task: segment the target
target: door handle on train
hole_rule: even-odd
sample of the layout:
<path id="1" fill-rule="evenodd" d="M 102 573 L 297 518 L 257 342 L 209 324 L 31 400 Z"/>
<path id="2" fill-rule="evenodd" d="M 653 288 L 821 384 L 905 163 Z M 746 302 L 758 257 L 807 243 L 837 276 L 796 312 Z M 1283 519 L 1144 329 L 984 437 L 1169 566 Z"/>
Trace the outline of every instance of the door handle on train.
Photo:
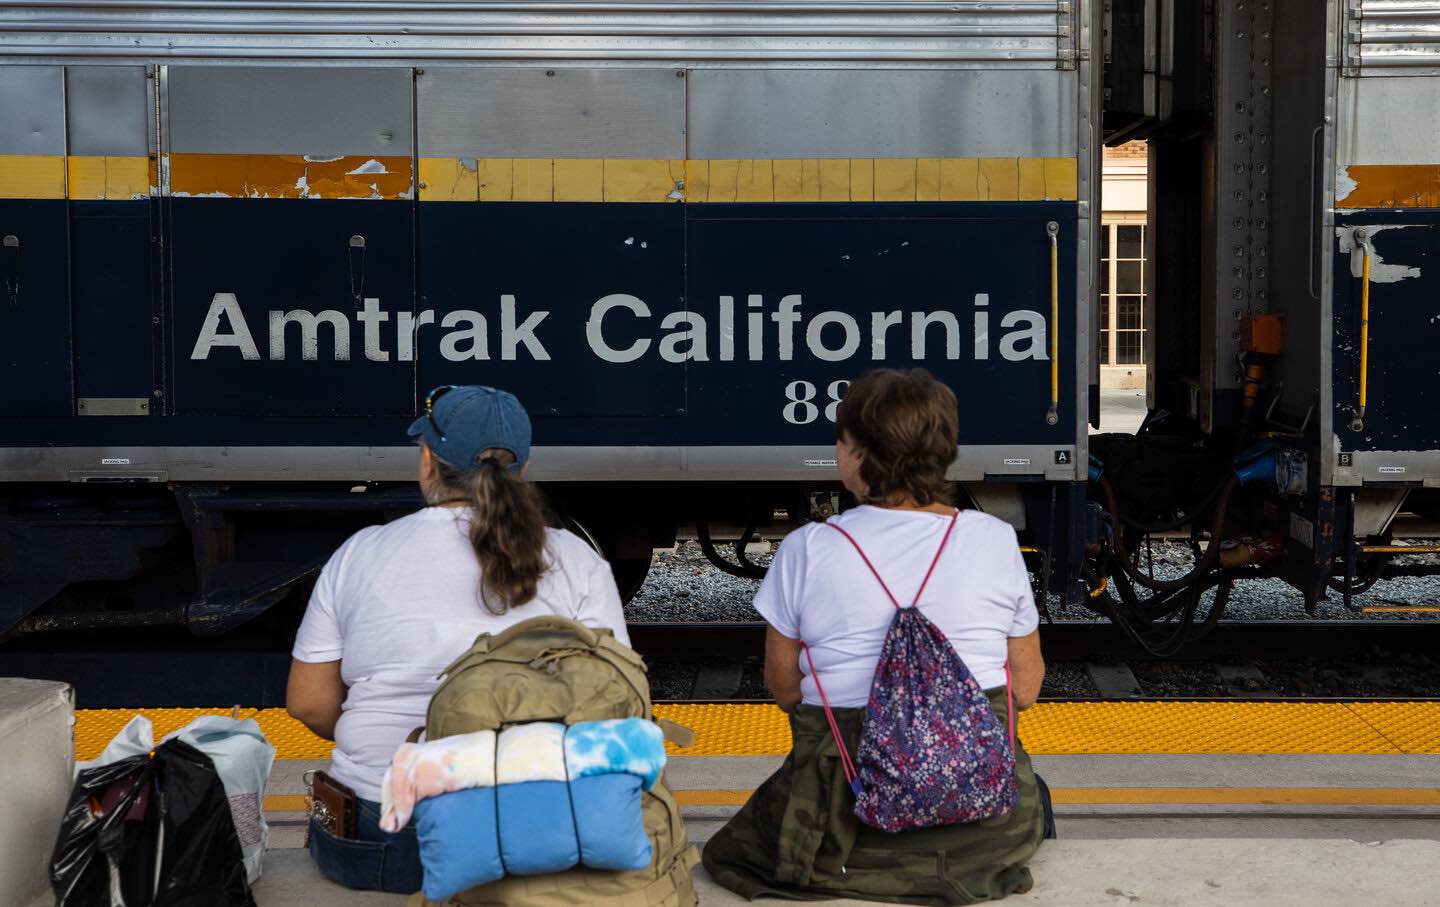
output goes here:
<path id="1" fill-rule="evenodd" d="M 19 260 L 20 242 L 19 237 L 13 234 L 7 234 L 0 241 L 0 276 L 3 280 L 6 302 L 10 305 L 18 304 L 19 288 Z"/>
<path id="2" fill-rule="evenodd" d="M 1050 405 L 1045 417 L 1046 424 L 1051 426 L 1058 424 L 1059 380 L 1059 289 L 1058 240 L 1059 226 L 1057 222 L 1052 221 L 1047 223 L 1046 228 L 1050 246 L 1050 347 L 1050 363 L 1051 367 L 1050 384 Z"/>
<path id="3" fill-rule="evenodd" d="M 358 310 L 363 304 L 364 288 L 366 272 L 366 254 L 367 242 L 364 236 L 356 234 L 349 237 L 348 244 L 348 257 L 350 288 L 353 304 Z"/>
<path id="4" fill-rule="evenodd" d="M 1369 324 L 1370 316 L 1370 297 L 1372 246 L 1369 232 L 1363 229 L 1357 229 L 1354 234 L 1354 242 L 1359 245 L 1362 252 L 1360 347 L 1358 402 L 1357 412 L 1350 424 L 1351 431 L 1358 432 L 1364 431 L 1364 420 L 1368 399 Z"/>

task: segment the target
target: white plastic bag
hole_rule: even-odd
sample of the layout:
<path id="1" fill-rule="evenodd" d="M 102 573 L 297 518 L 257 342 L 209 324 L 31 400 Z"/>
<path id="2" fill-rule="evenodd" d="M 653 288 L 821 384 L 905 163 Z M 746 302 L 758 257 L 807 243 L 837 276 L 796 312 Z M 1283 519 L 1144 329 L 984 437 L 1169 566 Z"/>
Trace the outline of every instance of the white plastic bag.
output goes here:
<path id="1" fill-rule="evenodd" d="M 249 882 L 253 885 L 260 878 L 262 858 L 268 839 L 268 827 L 263 816 L 263 797 L 276 752 L 253 719 L 238 720 L 223 716 L 202 716 L 161 740 L 177 738 L 204 753 L 212 762 L 226 791 Z M 80 771 L 137 755 L 149 754 L 156 746 L 150 719 L 137 714 L 107 745 L 96 760 L 76 763 L 76 776 Z"/>
<path id="2" fill-rule="evenodd" d="M 149 719 L 142 715 L 136 715 L 115 735 L 96 759 L 88 761 L 76 762 L 75 769 L 76 778 L 84 770 L 109 764 L 132 756 L 149 754 L 155 747 L 152 724 Z"/>
<path id="3" fill-rule="evenodd" d="M 212 761 L 225 789 L 242 852 L 248 880 L 252 885 L 260 879 L 262 859 L 268 839 L 268 829 L 263 814 L 263 796 L 275 756 L 275 750 L 253 719 L 237 720 L 222 716 L 202 716 L 164 738 L 180 740 L 206 754 Z"/>

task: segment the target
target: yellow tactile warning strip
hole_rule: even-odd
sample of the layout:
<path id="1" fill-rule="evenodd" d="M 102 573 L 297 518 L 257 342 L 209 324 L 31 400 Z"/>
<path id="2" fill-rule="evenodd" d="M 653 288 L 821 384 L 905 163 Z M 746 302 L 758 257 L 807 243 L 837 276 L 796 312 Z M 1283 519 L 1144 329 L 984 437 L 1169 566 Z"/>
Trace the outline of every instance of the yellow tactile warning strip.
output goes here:
<path id="1" fill-rule="evenodd" d="M 1098 754 L 1440 754 L 1440 702 L 1324 703 L 1182 702 L 1098 702 L 1094 703 L 1043 703 L 1021 715 L 1020 732 L 1029 752 L 1041 755 Z M 767 703 L 657 704 L 655 714 L 696 730 L 695 745 L 672 752 L 690 756 L 784 755 L 791 745 L 788 722 L 781 710 Z M 331 744 L 318 738 L 278 708 L 243 714 L 255 717 L 283 759 L 321 759 L 329 756 Z M 77 713 L 76 754 L 78 759 L 93 759 L 136 712 L 129 710 L 83 710 Z M 228 714 L 229 709 L 140 709 L 153 722 L 157 738 L 203 714 Z"/>
<path id="2" fill-rule="evenodd" d="M 1075 158 L 1010 157 L 951 159 L 775 159 L 679 160 L 502 158 L 498 159 L 421 158 L 420 163 L 420 199 L 432 201 L 573 201 L 596 202 L 819 202 L 1075 200 L 1078 196 L 1078 172 Z"/>
<path id="3" fill-rule="evenodd" d="M 1352 165 L 1343 169 L 1341 185 L 1337 186 L 1337 208 L 1440 208 L 1440 164 L 1427 164 L 1373 165 Z"/>

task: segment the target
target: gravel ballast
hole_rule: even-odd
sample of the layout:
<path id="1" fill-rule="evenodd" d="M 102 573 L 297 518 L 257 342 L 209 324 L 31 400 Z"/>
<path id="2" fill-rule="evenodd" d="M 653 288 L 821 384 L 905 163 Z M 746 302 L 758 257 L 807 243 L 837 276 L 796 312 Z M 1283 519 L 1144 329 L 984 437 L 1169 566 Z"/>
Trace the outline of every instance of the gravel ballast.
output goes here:
<path id="1" fill-rule="evenodd" d="M 751 603 L 760 581 L 735 577 L 718 570 L 706 559 L 697 542 L 688 541 L 654 554 L 651 570 L 639 594 L 625 608 L 630 622 L 689 621 L 750 621 L 761 620 Z M 1306 614 L 1301 593 L 1279 579 L 1248 579 L 1237 582 L 1226 610 L 1226 620 L 1440 620 L 1440 613 L 1347 611 L 1338 592 L 1320 603 L 1316 617 Z M 1354 598 L 1354 606 L 1420 606 L 1440 604 L 1440 576 L 1430 577 L 1402 577 L 1380 581 L 1367 592 Z M 1167 540 L 1153 545 L 1155 577 L 1164 579 L 1183 575 L 1194 563 L 1186 543 Z M 1064 605 L 1053 594 L 1050 599 L 1051 616 L 1058 620 L 1097 620 L 1104 619 L 1083 605 Z M 1397 563 L 1440 562 L 1440 557 L 1403 556 Z M 752 559 L 761 564 L 770 562 L 767 555 L 756 555 Z"/>

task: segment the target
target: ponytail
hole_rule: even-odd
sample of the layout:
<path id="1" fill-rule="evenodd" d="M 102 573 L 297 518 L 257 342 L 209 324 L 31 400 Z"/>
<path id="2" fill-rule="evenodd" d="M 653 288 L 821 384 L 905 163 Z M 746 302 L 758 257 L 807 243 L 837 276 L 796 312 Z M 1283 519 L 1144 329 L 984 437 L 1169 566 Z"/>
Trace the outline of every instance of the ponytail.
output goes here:
<path id="1" fill-rule="evenodd" d="M 510 451 L 489 448 L 479 455 L 476 467 L 464 473 L 449 464 L 437 460 L 441 481 L 474 508 L 468 536 L 481 568 L 480 598 L 486 609 L 493 614 L 502 615 L 510 608 L 522 606 L 535 598 L 539 579 L 546 570 L 546 523 L 543 506 L 538 492 L 512 468 L 516 458 Z"/>

